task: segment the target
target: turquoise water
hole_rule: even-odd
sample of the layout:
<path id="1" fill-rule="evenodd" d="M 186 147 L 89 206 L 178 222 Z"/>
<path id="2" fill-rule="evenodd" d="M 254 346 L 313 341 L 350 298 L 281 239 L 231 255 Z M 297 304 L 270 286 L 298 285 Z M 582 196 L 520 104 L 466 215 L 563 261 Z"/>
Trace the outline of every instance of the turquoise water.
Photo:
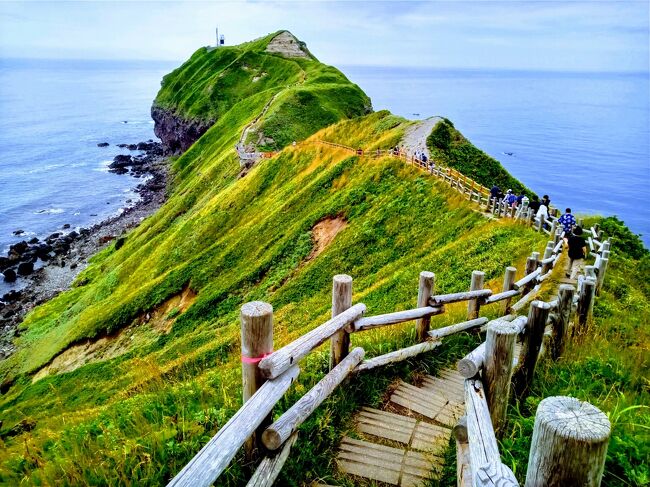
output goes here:
<path id="1" fill-rule="evenodd" d="M 366 91 L 372 99 L 375 110 L 385 108 L 408 118 L 425 118 L 432 115 L 446 116 L 476 145 L 500 161 L 514 175 L 539 194 L 549 194 L 554 204 L 562 208 L 570 206 L 574 212 L 620 216 L 636 233 L 642 233 L 646 246 L 650 246 L 650 212 L 648 204 L 650 185 L 650 81 L 648 72 L 640 74 L 449 70 L 343 67 L 343 71 Z"/>

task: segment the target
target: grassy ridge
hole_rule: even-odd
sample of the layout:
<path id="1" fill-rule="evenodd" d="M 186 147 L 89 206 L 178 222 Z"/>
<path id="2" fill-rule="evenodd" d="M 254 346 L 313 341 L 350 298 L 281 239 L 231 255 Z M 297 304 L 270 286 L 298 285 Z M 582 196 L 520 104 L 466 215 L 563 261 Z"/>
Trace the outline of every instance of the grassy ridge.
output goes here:
<path id="1" fill-rule="evenodd" d="M 336 68 L 322 64 L 314 58 L 285 58 L 280 55 L 265 52 L 266 47 L 282 30 L 252 42 L 230 47 L 222 47 L 218 49 L 202 48 L 196 51 L 187 62 L 164 77 L 161 88 L 153 104 L 172 112 L 180 118 L 214 123 L 247 98 L 262 95 L 265 103 L 277 96 L 268 113 L 249 135 L 247 142 L 264 150 L 278 150 L 295 140 L 302 140 L 315 132 L 344 118 L 356 117 L 371 112 L 371 104 L 369 99 L 358 86 L 352 83 Z M 263 104 L 256 111 L 261 112 Z"/>
<path id="2" fill-rule="evenodd" d="M 366 303 L 372 314 L 408 308 L 415 303 L 418 272 L 427 268 L 435 271 L 440 292 L 465 290 L 472 270 L 482 268 L 497 287 L 504 267 L 543 245 L 539 235 L 507 222 L 490 222 L 468 208 L 454 192 L 395 159 L 363 160 L 310 142 L 284 151 L 279 157 L 264 162 L 243 179 L 236 179 L 237 163 L 218 123 L 175 163 L 177 177 L 175 193 L 161 211 L 134 231 L 118 251 L 111 247 L 98 255 L 79 279 L 86 284 L 61 295 L 33 312 L 25 323 L 18 354 L 3 364 L 3 372 L 16 377 L 16 383 L 0 400 L 5 425 L 0 480 L 11 483 L 22 477 L 32 482 L 117 483 L 125 479 L 147 485 L 161 484 L 177 471 L 239 406 L 238 311 L 242 303 L 259 298 L 273 303 L 276 320 L 276 346 L 286 343 L 327 318 L 329 312 L 331 276 L 342 271 L 355 276 L 355 299 Z M 90 363 L 70 372 L 48 376 L 32 383 L 30 375 L 77 337 L 92 337 L 125 327 L 188 286 L 199 295 L 188 311 L 171 313 L 172 332 L 141 341 L 146 322 L 133 329 L 136 345 L 113 359 Z M 310 260 L 312 227 L 324 217 L 342 216 L 349 224 L 322 254 Z M 372 356 L 412 340 L 410 326 L 354 338 Z M 338 414 L 336 402 L 330 404 L 308 422 L 306 439 L 324 427 L 326 444 L 333 449 L 346 418 L 325 428 L 330 416 Z M 309 361 L 291 399 L 304 392 L 326 368 L 326 353 L 317 353 Z M 369 132 L 380 131 L 379 137 L 398 138 L 402 125 L 384 130 L 389 114 L 382 112 L 357 121 Z M 324 475 L 328 467 L 305 454 L 292 469 L 307 468 L 303 477 Z M 26 418 L 37 424 L 28 436 L 7 437 L 7 429 Z M 382 397 L 384 381 L 369 381 L 350 408 L 368 396 Z M 350 134 L 347 122 L 327 130 L 327 136 L 342 141 Z M 241 467 L 233 467 L 223 482 L 238 486 L 245 475 Z"/>

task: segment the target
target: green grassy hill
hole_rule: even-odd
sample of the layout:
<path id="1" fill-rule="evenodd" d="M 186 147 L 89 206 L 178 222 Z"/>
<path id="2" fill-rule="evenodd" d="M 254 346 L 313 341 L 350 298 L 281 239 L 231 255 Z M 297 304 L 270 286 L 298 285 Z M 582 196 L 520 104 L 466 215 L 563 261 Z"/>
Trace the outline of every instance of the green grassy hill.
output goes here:
<path id="1" fill-rule="evenodd" d="M 241 405 L 238 308 L 249 300 L 266 300 L 274 306 L 276 349 L 328 319 L 330 311 L 332 275 L 346 272 L 354 277 L 354 300 L 366 303 L 369 315 L 409 308 L 416 304 L 418 275 L 421 270 L 435 271 L 438 292 L 466 291 L 472 270 L 485 270 L 488 285 L 498 290 L 506 265 L 522 267 L 528 254 L 543 247 L 546 237 L 511 222 L 486 219 L 445 185 L 395 158 L 360 158 L 316 142 L 320 139 L 369 148 L 394 146 L 411 122 L 384 111 L 336 123 L 256 166 L 242 179 L 234 146 L 244 126 L 268 102 L 269 92 L 252 93 L 219 114 L 213 126 L 182 156 L 173 162 L 173 183 L 168 201 L 159 211 L 130 233 L 121 249 L 112 245 L 94 257 L 70 290 L 30 312 L 22 326 L 16 353 L 0 364 L 4 395 L 0 396 L 0 484 L 160 485 L 172 478 Z M 477 342 L 477 337 L 463 334 L 447 342 L 433 355 L 356 379 L 325 402 L 308 421 L 281 479 L 285 486 L 330 476 L 332 455 L 341 435 L 350 427 L 351 412 L 364 404 L 378 406 L 390 381 L 451 362 Z M 413 342 L 412 324 L 353 335 L 353 344 L 365 347 L 368 358 Z M 309 357 L 296 384 L 277 409 L 285 409 L 316 382 L 327 368 L 326 346 Z M 160 98 L 173 97 L 188 110 L 203 103 L 185 96 L 196 87 L 188 80 Z M 238 460 L 220 479 L 219 485 L 244 485 L 248 467 Z M 330 119 L 302 122 L 299 103 L 290 121 L 306 136 Z M 435 327 L 461 320 L 463 306 L 450 306 L 449 313 L 432 320 Z M 327 102 L 342 119 L 345 105 L 333 99 Z M 648 295 L 633 282 L 628 290 L 635 297 Z M 616 451 L 624 456 L 630 447 L 624 444 Z M 269 109 L 268 124 L 275 114 Z"/>
<path id="2" fill-rule="evenodd" d="M 158 125 L 166 123 L 156 114 L 161 110 L 182 121 L 190 121 L 194 125 L 208 127 L 233 112 L 243 111 L 247 115 L 260 113 L 267 102 L 273 99 L 272 107 L 251 132 L 246 142 L 263 150 L 278 150 L 295 140 L 302 140 L 318 130 L 343 118 L 355 117 L 372 111 L 370 100 L 359 87 L 352 83 L 336 68 L 322 64 L 307 51 L 303 44 L 286 31 L 279 31 L 255 41 L 229 47 L 199 49 L 184 64 L 164 77 L 161 88 L 154 102 L 153 114 Z M 266 50 L 281 35 L 293 37 L 300 54 L 304 51 L 304 57 L 296 57 Z"/>

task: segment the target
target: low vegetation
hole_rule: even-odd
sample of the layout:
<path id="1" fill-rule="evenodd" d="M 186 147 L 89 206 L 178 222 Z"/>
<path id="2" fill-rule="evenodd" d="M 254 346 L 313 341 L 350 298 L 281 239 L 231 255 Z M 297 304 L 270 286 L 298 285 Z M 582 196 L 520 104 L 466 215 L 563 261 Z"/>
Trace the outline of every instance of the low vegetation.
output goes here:
<path id="1" fill-rule="evenodd" d="M 511 189 L 518 194 L 523 191 L 530 195 L 534 194 L 514 177 L 510 175 L 500 163 L 473 145 L 454 127 L 452 122 L 447 119 L 443 119 L 435 125 L 427 140 L 427 145 L 433 159 L 441 162 L 442 164 L 457 170 L 490 189 L 495 184 L 504 191 Z"/>
<path id="2" fill-rule="evenodd" d="M 318 143 L 319 139 L 369 149 L 395 146 L 411 122 L 384 111 L 330 125 L 360 112 L 367 98 L 353 86 L 325 87 L 341 73 L 333 69 L 309 67 L 315 59 L 287 61 L 278 56 L 262 54 L 265 39 L 232 50 L 198 51 L 188 63 L 165 79 L 158 102 L 173 104 L 189 116 L 215 117 L 215 123 L 185 154 L 173 162 L 174 184 L 167 204 L 128 235 L 120 249 L 111 246 L 96 255 L 71 289 L 33 310 L 22 325 L 16 354 L 1 363 L 0 484 L 162 485 L 177 473 L 241 405 L 238 308 L 247 301 L 265 300 L 274 306 L 275 347 L 282 346 L 329 318 L 332 274 L 347 273 L 354 277 L 354 301 L 365 303 L 372 314 L 411 308 L 416 303 L 418 275 L 421 270 L 435 271 L 438 292 L 466 291 L 472 270 L 483 269 L 489 286 L 499 290 L 505 266 L 523 267 L 527 254 L 543 247 L 547 237 L 512 222 L 487 219 L 447 186 L 393 157 L 358 157 Z M 609 413 L 616 426 L 606 473 L 609 485 L 642 485 L 647 479 L 647 445 L 638 440 L 648 428 L 647 388 L 648 257 L 618 221 L 603 219 L 601 226 L 616 229 L 609 279 L 598 302 L 593 332 L 577 341 L 558 364 L 542 364 L 531 397 L 523 404 L 511 406 L 511 426 L 501 446 L 507 461 L 521 477 L 525 467 L 535 405 L 548 394 L 567 393 L 589 400 Z M 427 356 L 355 378 L 329 398 L 302 427 L 298 443 L 281 475 L 281 485 L 297 485 L 316 480 L 354 486 L 354 481 L 337 476 L 332 463 L 340 436 L 350 433 L 352 413 L 362 405 L 380 406 L 389 385 L 399 377 L 405 380 L 450 364 L 478 343 L 479 337 L 461 333 Z M 325 129 L 256 166 L 242 179 L 234 146 L 243 128 L 279 89 L 260 84 L 245 97 L 239 97 L 238 78 L 252 65 L 268 74 L 300 82 L 302 68 L 313 85 L 289 87 L 265 119 L 278 144 L 307 137 L 320 126 Z M 71 346 L 118 336 L 128 345 L 67 368 L 66 372 L 35 375 Z M 414 342 L 412 323 L 353 335 L 353 342 L 372 357 Z M 305 360 L 300 378 L 276 409 L 278 415 L 320 379 L 328 367 L 326 345 Z M 199 68 L 212 63 L 240 66 L 222 77 L 233 82 L 233 99 L 222 99 L 209 88 L 217 83 Z M 252 468 L 239 457 L 220 478 L 219 485 L 243 486 Z M 458 170 L 511 177 L 493 160 L 484 158 Z M 433 319 L 434 328 L 462 320 L 463 306 L 450 306 L 447 313 Z M 314 235 L 329 221 L 341 222 L 336 235 L 325 243 Z M 313 120 L 300 118 L 302 107 L 315 103 L 311 95 L 325 103 L 322 111 L 312 111 Z M 343 94 L 340 101 L 328 100 L 339 88 Z M 450 470 L 441 483 L 449 486 L 454 473 Z M 453 130 L 449 153 L 460 136 Z M 625 252 L 616 253 L 618 239 Z"/>

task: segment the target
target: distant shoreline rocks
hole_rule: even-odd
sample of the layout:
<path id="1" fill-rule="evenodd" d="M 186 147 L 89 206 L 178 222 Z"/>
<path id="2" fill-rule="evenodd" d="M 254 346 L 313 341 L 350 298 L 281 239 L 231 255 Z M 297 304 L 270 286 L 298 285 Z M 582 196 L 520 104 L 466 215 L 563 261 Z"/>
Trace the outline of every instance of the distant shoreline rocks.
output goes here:
<path id="1" fill-rule="evenodd" d="M 14 352 L 13 340 L 19 333 L 18 326 L 28 311 L 69 288 L 75 278 L 87 265 L 87 259 L 112 241 L 119 241 L 120 248 L 125 242 L 124 234 L 160 207 L 166 198 L 168 166 L 160 143 L 151 140 L 135 144 L 123 144 L 130 150 L 141 150 L 141 155 L 117 155 L 108 170 L 120 174 L 129 173 L 135 177 L 148 177 L 135 187 L 135 191 L 140 197 L 139 201 L 123 209 L 121 213 L 88 228 L 72 229 L 69 223 L 64 224 L 61 230 L 52 233 L 41 241 L 36 237 L 18 242 L 10 246 L 6 256 L 0 256 L 0 278 L 15 287 L 0 297 L 0 360 Z M 13 234 L 18 237 L 30 234 L 24 230 L 18 228 Z M 126 203 L 134 203 L 131 198 Z"/>

